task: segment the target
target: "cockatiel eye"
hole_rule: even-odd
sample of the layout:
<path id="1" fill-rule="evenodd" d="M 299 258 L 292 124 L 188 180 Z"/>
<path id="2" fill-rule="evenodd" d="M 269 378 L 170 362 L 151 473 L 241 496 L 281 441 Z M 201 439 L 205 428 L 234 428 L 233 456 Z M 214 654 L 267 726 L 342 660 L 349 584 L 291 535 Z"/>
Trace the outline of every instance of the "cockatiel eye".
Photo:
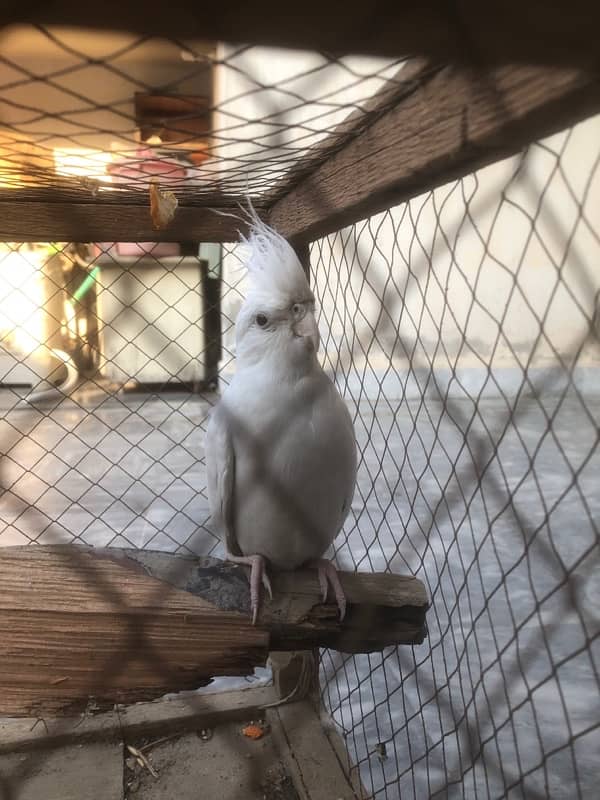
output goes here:
<path id="1" fill-rule="evenodd" d="M 260 327 L 262 328 L 266 326 L 268 322 L 268 320 L 267 316 L 261 313 L 259 313 L 256 317 L 256 324 Z"/>

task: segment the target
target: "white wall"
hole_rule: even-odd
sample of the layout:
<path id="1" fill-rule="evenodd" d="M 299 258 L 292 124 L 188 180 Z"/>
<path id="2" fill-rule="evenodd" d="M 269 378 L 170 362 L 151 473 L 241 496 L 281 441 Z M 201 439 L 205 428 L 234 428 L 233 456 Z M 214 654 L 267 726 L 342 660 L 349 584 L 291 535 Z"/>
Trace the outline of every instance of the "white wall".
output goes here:
<path id="1" fill-rule="evenodd" d="M 525 367 L 539 380 L 550 369 L 563 373 L 563 383 L 569 367 L 576 367 L 576 380 L 589 390 L 600 390 L 598 332 L 590 337 L 600 289 L 600 171 L 596 170 L 600 138 L 600 115 L 532 146 L 520 173 L 518 157 L 505 160 L 373 218 L 369 223 L 331 238 L 312 249 L 324 319 L 332 320 L 333 346 L 340 346 L 350 320 L 363 350 L 369 348 L 369 364 L 382 372 L 391 362 L 398 371 L 437 369 L 443 386 L 453 370 L 459 370 L 470 391 L 479 391 L 489 366 L 505 392 L 518 391 Z M 339 287 L 331 291 L 331 264 L 341 272 Z M 493 394 L 499 386 L 487 384 L 486 391 Z M 344 318 L 338 313 L 343 292 Z M 356 364 L 366 360 L 355 350 Z M 342 353 L 349 356 L 349 348 L 341 344 Z"/>
<path id="2" fill-rule="evenodd" d="M 98 279 L 97 313 L 101 342 L 101 372 L 112 381 L 122 384 L 132 379 L 141 383 L 161 383 L 171 381 L 201 381 L 204 377 L 204 355 L 206 346 L 202 313 L 202 291 L 200 266 L 197 259 L 164 259 L 159 263 L 151 257 L 124 269 L 120 263 L 102 264 Z"/>
<path id="3" fill-rule="evenodd" d="M 571 363 L 577 354 L 578 379 L 596 384 L 595 371 L 600 361 L 596 336 L 578 351 L 589 330 L 600 288 L 600 171 L 594 166 L 600 151 L 600 118 L 594 117 L 531 148 L 519 174 L 519 157 L 507 159 L 415 199 L 356 227 L 313 246 L 312 263 L 316 269 L 316 291 L 322 306 L 322 328 L 329 326 L 333 336 L 328 347 L 350 359 L 350 349 L 343 343 L 350 326 L 355 339 L 354 364 L 364 364 L 363 350 L 369 349 L 368 362 L 380 373 L 392 364 L 396 370 L 431 368 L 450 375 L 453 370 L 467 370 L 465 380 L 479 387 L 489 364 L 510 392 L 519 388 L 523 367 L 537 371 Z M 234 117 L 257 122 L 234 129 L 243 140 L 224 147 L 223 153 L 247 154 L 248 162 L 262 158 L 259 146 L 249 151 L 248 142 L 262 141 L 280 147 L 276 155 L 297 137 L 302 121 L 316 116 L 321 107 L 311 101 L 298 110 L 280 87 L 293 88 L 309 101 L 341 87 L 349 75 L 333 66 L 307 75 L 319 66 L 319 55 L 253 49 L 237 59 L 244 76 L 228 68 L 220 78 L 218 102 L 232 115 L 221 119 L 224 140 Z M 364 100 L 382 84 L 378 79 L 359 83 L 332 97 L 340 104 L 331 115 L 337 123 L 351 110 L 350 103 Z M 239 258 L 235 255 L 225 259 L 225 279 L 239 284 Z M 224 312 L 234 319 L 240 302 L 238 291 L 224 296 Z M 266 115 L 292 127 L 275 135 L 260 120 Z M 360 58 L 354 69 L 365 74 L 383 64 Z M 250 162 L 247 168 L 250 189 L 256 179 Z M 258 89 L 258 83 L 277 84 L 278 88 Z M 225 344 L 233 348 L 233 331 L 228 332 Z"/>

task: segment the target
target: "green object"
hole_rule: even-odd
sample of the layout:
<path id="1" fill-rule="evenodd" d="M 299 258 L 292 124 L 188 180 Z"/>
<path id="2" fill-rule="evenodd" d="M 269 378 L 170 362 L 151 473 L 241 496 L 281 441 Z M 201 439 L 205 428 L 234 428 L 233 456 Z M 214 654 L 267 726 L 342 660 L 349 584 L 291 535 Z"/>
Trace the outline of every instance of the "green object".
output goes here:
<path id="1" fill-rule="evenodd" d="M 86 294 L 95 282 L 96 277 L 100 270 L 100 266 L 95 266 L 86 277 L 84 280 L 72 295 L 72 300 L 76 301 L 80 301 L 82 297 Z"/>

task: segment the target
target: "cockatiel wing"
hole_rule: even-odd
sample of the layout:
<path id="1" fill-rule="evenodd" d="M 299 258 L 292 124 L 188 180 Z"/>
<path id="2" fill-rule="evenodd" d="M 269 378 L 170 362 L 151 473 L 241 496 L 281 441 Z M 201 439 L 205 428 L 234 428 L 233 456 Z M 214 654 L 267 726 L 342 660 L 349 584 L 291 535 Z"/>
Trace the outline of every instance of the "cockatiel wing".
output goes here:
<path id="1" fill-rule="evenodd" d="M 242 555 L 236 539 L 233 527 L 233 512 L 235 464 L 235 453 L 222 408 L 218 406 L 212 412 L 206 434 L 205 443 L 205 452 L 210 454 L 210 458 L 206 458 L 207 474 L 207 487 L 209 506 L 213 523 L 218 529 L 219 534 L 225 541 L 228 552 L 234 555 Z"/>

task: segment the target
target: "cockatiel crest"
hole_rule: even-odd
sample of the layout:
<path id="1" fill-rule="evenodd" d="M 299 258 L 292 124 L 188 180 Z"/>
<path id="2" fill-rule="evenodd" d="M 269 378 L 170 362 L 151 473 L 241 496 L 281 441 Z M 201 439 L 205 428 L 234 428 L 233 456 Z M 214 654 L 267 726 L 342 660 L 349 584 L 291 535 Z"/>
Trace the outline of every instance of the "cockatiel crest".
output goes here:
<path id="1" fill-rule="evenodd" d="M 266 299 L 272 302 L 280 301 L 284 303 L 291 298 L 302 298 L 314 300 L 304 271 L 294 250 L 284 238 L 260 219 L 251 206 L 249 214 L 251 224 L 249 236 L 241 238 L 245 246 L 245 265 L 248 271 L 249 285 L 246 301 L 254 303 Z"/>
<path id="2" fill-rule="evenodd" d="M 247 214 L 250 225 L 249 237 L 241 237 L 244 245 L 244 260 L 248 276 L 248 288 L 236 321 L 236 339 L 238 366 L 261 362 L 264 368 L 269 362 L 276 371 L 296 374 L 301 367 L 313 368 L 312 361 L 319 347 L 320 340 L 315 314 L 315 299 L 299 259 L 290 244 L 279 234 L 259 219 L 251 205 Z"/>

